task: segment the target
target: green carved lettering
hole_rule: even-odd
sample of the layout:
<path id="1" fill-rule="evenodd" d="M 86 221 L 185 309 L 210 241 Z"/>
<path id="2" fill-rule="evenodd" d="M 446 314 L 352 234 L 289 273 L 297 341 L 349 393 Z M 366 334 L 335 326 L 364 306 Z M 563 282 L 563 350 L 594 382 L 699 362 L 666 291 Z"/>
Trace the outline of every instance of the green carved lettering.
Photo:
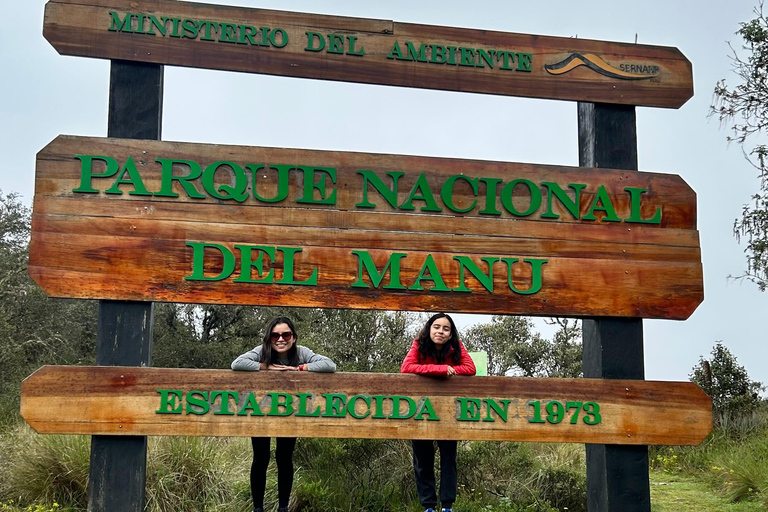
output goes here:
<path id="1" fill-rule="evenodd" d="M 416 403 L 412 398 L 405 396 L 393 396 L 391 397 L 393 405 L 392 413 L 390 414 L 389 419 L 408 419 L 412 417 L 416 414 Z M 401 412 L 403 401 L 407 405 L 407 409 L 405 412 Z"/>
<path id="2" fill-rule="evenodd" d="M 147 15 L 139 13 L 139 14 L 135 15 L 137 16 L 137 28 L 134 32 L 137 34 L 147 34 L 150 33 L 144 30 L 145 22 L 147 18 Z"/>
<path id="3" fill-rule="evenodd" d="M 259 43 L 255 41 L 255 37 L 258 31 L 254 26 L 241 24 L 238 27 L 240 35 L 239 39 L 237 41 L 238 44 L 248 44 L 254 46 L 259 46 Z"/>
<path id="4" fill-rule="evenodd" d="M 155 412 L 158 414 L 182 414 L 182 391 L 178 390 L 156 390 L 160 395 L 160 408 Z"/>
<path id="5" fill-rule="evenodd" d="M 480 259 L 488 265 L 488 272 L 487 276 L 469 256 L 455 256 L 452 258 L 459 263 L 459 286 L 453 289 L 453 291 L 462 292 L 471 292 L 472 290 L 465 285 L 465 275 L 464 270 L 467 269 L 488 292 L 493 293 L 493 264 L 499 260 L 499 258 L 489 257 L 483 257 Z"/>
<path id="6" fill-rule="evenodd" d="M 225 246 L 213 243 L 208 243 L 192 242 L 188 241 L 186 245 L 193 248 L 193 257 L 192 274 L 189 276 L 185 276 L 184 280 L 199 281 L 217 281 L 225 279 L 233 273 L 235 268 L 235 258 L 233 253 Z M 205 276 L 204 260 L 206 248 L 217 251 L 221 254 L 222 262 L 221 272 L 215 276 Z"/>
<path id="7" fill-rule="evenodd" d="M 164 159 L 159 159 L 154 160 L 162 165 L 161 181 L 161 190 L 154 193 L 155 196 L 166 197 L 179 197 L 179 194 L 173 191 L 173 182 L 177 181 L 189 198 L 204 199 L 206 196 L 198 191 L 192 182 L 200 177 L 202 173 L 201 167 L 197 162 L 186 160 Z M 173 170 L 176 165 L 189 167 L 189 173 L 185 176 L 173 176 Z"/>
<path id="8" fill-rule="evenodd" d="M 85 193 L 96 193 L 100 192 L 92 187 L 92 178 L 104 178 L 113 176 L 118 173 L 119 167 L 117 160 L 106 156 L 84 155 L 74 155 L 74 158 L 81 160 L 81 175 L 80 186 L 72 191 L 74 192 Z M 106 170 L 101 173 L 97 173 L 93 172 L 93 167 L 94 161 L 102 161 L 106 166 Z"/>
<path id="9" fill-rule="evenodd" d="M 537 293 L 541 288 L 543 280 L 542 276 L 543 272 L 543 264 L 547 263 L 547 259 L 524 258 L 522 261 L 530 264 L 532 269 L 531 286 L 526 290 L 521 290 L 516 287 L 513 282 L 513 274 L 512 265 L 520 261 L 520 258 L 501 258 L 501 260 L 507 264 L 508 278 L 508 286 L 512 292 L 525 295 Z"/>
<path id="10" fill-rule="evenodd" d="M 417 411 L 414 419 L 417 420 L 439 421 L 440 418 L 437 415 L 430 401 L 429 397 L 423 397 L 419 402 L 417 407 Z M 425 414 L 427 417 L 423 418 Z"/>
<path id="11" fill-rule="evenodd" d="M 186 414 L 204 415 L 208 413 L 210 408 L 208 393 L 207 391 L 191 390 L 186 397 Z"/>
<path id="12" fill-rule="evenodd" d="M 346 410 L 348 414 L 352 417 L 356 419 L 363 419 L 367 417 L 371 414 L 370 407 L 371 409 L 371 400 L 370 396 L 358 394 L 353 396 L 347 401 Z M 365 410 L 362 414 L 358 414 L 356 408 L 358 400 L 362 400 L 365 405 Z"/>
<path id="13" fill-rule="evenodd" d="M 409 60 L 403 58 L 401 49 L 398 41 L 396 40 L 394 43 L 392 48 L 387 56 L 388 59 L 407 60 Z"/>
<path id="14" fill-rule="evenodd" d="M 270 410 L 267 414 L 267 416 L 290 416 L 295 411 L 292 404 L 293 400 L 293 396 L 287 393 L 277 392 L 271 392 L 266 394 L 268 395 L 271 406 Z"/>
<path id="15" fill-rule="evenodd" d="M 247 397 L 243 405 L 238 412 L 237 415 L 242 416 L 247 416 L 249 410 L 251 416 L 264 416 L 257 401 L 255 394 L 253 392 L 249 392 Z"/>
<path id="16" fill-rule="evenodd" d="M 456 65 L 457 63 L 455 59 L 456 55 L 457 47 L 452 46 L 448 46 L 448 53 L 449 51 L 447 64 L 452 65 Z"/>
<path id="17" fill-rule="evenodd" d="M 476 66 L 482 68 L 486 67 L 493 68 L 493 61 L 496 51 L 492 50 L 477 49 L 478 61 Z M 485 62 L 485 65 L 482 63 Z"/>
<path id="18" fill-rule="evenodd" d="M 304 281 L 296 281 L 294 273 L 294 261 L 296 253 L 302 252 L 302 248 L 284 247 L 277 247 L 277 250 L 283 252 L 283 259 L 284 263 L 283 268 L 283 278 L 276 283 L 278 284 L 301 285 L 313 286 L 317 285 L 318 268 L 314 268 L 311 276 Z"/>
<path id="19" fill-rule="evenodd" d="M 392 189 L 388 188 L 378 176 L 373 171 L 367 170 L 358 170 L 357 173 L 361 175 L 363 179 L 362 190 L 363 197 L 361 202 L 354 205 L 358 208 L 375 208 L 377 204 L 371 203 L 368 199 L 368 188 L 369 182 L 376 190 L 389 204 L 393 208 L 397 208 L 397 199 L 398 193 L 397 191 L 399 179 L 406 173 L 397 171 L 390 171 L 385 174 L 392 180 Z"/>
<path id="20" fill-rule="evenodd" d="M 198 26 L 203 33 L 203 34 L 200 38 L 201 41 L 215 41 L 216 39 L 211 36 L 211 29 L 217 31 L 218 27 L 217 23 L 210 21 L 204 20 L 198 22 Z"/>
<path id="21" fill-rule="evenodd" d="M 344 37 L 340 35 L 331 33 L 333 34 L 328 34 L 328 48 L 327 53 L 336 54 L 344 54 Z"/>
<path id="22" fill-rule="evenodd" d="M 528 216 L 535 212 L 540 206 L 542 198 L 541 189 L 528 179 L 517 179 L 510 182 L 502 189 L 501 198 L 502 204 L 507 211 L 513 215 L 520 217 Z M 528 188 L 528 194 L 530 198 L 528 209 L 523 212 L 518 211 L 513 202 L 513 198 L 514 188 L 519 184 Z"/>
<path id="23" fill-rule="evenodd" d="M 400 280 L 400 260 L 407 255 L 404 253 L 391 253 L 383 270 L 379 272 L 368 251 L 360 250 L 353 250 L 352 254 L 358 257 L 358 266 L 357 281 L 351 284 L 351 287 L 362 288 L 370 288 L 370 286 L 363 281 L 363 267 L 374 288 L 378 288 L 387 272 L 390 271 L 390 279 L 388 284 L 384 286 L 384 289 L 405 289 Z"/>
<path id="24" fill-rule="evenodd" d="M 599 189 L 595 195 L 593 202 L 586 215 L 581 220 L 596 220 L 595 211 L 603 211 L 605 214 L 602 221 L 619 222 L 621 221 L 617 215 L 613 206 L 609 195 L 604 185 L 600 185 Z"/>
<path id="25" fill-rule="evenodd" d="M 427 62 L 426 53 L 427 44 L 421 44 L 417 52 L 414 45 L 412 42 L 406 42 L 406 56 L 403 60 L 423 62 Z"/>
<path id="26" fill-rule="evenodd" d="M 221 396 L 220 404 L 220 408 L 218 411 L 214 411 L 214 415 L 233 415 L 236 413 L 229 408 L 230 402 L 230 398 L 234 400 L 236 405 L 239 401 L 239 396 L 238 392 L 232 391 L 211 391 L 210 398 L 211 404 L 214 405 L 217 397 Z"/>
<path id="27" fill-rule="evenodd" d="M 447 60 L 446 55 L 446 47 L 441 45 L 432 44 L 430 45 L 431 51 L 431 57 L 429 62 L 435 64 L 445 64 Z"/>
<path id="28" fill-rule="evenodd" d="M 411 211 L 415 209 L 412 203 L 414 201 L 424 201 L 425 205 L 419 209 L 423 211 L 440 212 L 441 210 L 437 205 L 426 177 L 424 173 L 421 173 L 418 178 L 408 197 L 400 206 L 401 210 Z"/>
<path id="29" fill-rule="evenodd" d="M 475 61 L 475 50 L 470 48 L 460 47 L 459 46 L 459 50 L 461 54 L 461 59 L 459 63 L 460 66 L 474 67 L 476 66 Z"/>
<path id="30" fill-rule="evenodd" d="M 151 35 L 156 35 L 153 29 L 156 29 L 162 36 L 166 36 L 165 17 L 162 22 L 154 15 L 149 15 L 150 24 L 149 25 L 149 29 L 147 33 Z"/>
<path id="31" fill-rule="evenodd" d="M 479 212 L 482 215 L 501 215 L 502 212 L 496 208 L 496 195 L 498 186 L 503 180 L 496 178 L 479 178 L 479 181 L 485 184 L 486 194 L 485 208 Z"/>
<path id="32" fill-rule="evenodd" d="M 237 28 L 235 24 L 225 22 L 221 22 L 219 25 L 219 42 L 232 43 L 237 43 Z"/>
<path id="33" fill-rule="evenodd" d="M 276 253 L 274 247 L 262 246 L 254 246 L 235 244 L 234 248 L 240 251 L 241 255 L 241 269 L 240 276 L 234 279 L 233 282 L 244 283 L 262 283 L 269 284 L 274 282 L 274 269 L 270 268 L 268 273 L 264 276 L 263 256 L 266 252 L 270 263 L 275 260 Z M 259 277 L 261 277 L 256 279 L 252 278 L 251 268 L 255 268 Z M 254 262 L 252 253 L 255 249 L 259 254 Z"/>
<path id="34" fill-rule="evenodd" d="M 128 157 L 126 162 L 112 186 L 104 192 L 107 194 L 112 194 L 123 195 L 118 185 L 125 184 L 132 184 L 135 190 L 129 191 L 129 195 L 151 196 L 152 194 L 145 187 L 138 171 L 132 157 Z M 127 172 L 129 178 L 123 178 Z"/>
<path id="35" fill-rule="evenodd" d="M 276 28 L 268 35 L 269 39 L 269 43 L 276 48 L 281 48 L 285 47 L 288 43 L 288 34 L 284 29 L 280 28 Z M 276 34 L 281 34 L 281 42 L 278 44 L 276 41 Z"/>
<path id="36" fill-rule="evenodd" d="M 321 52 L 325 47 L 325 39 L 322 34 L 317 32 L 311 31 L 305 32 L 307 39 L 307 45 L 304 51 Z"/>
<path id="37" fill-rule="evenodd" d="M 348 49 L 346 53 L 347 55 L 358 56 L 364 56 L 364 47 L 361 47 L 357 52 L 355 49 L 355 44 L 357 40 L 357 36 L 347 36 L 348 45 Z"/>
<path id="38" fill-rule="evenodd" d="M 276 170 L 278 174 L 278 184 L 277 191 L 274 197 L 268 199 L 260 195 L 257 191 L 259 179 L 257 173 L 266 167 L 262 165 L 257 166 L 253 164 L 248 164 L 244 166 L 252 172 L 253 194 L 255 199 L 262 202 L 271 203 L 283 201 L 287 198 L 289 191 L 289 170 L 296 168 L 292 165 L 277 165 L 268 167 L 271 170 Z M 266 179 L 266 174 L 261 174 L 262 178 Z"/>
<path id="39" fill-rule="evenodd" d="M 189 19 L 184 19 L 182 22 L 182 38 L 196 39 L 199 33 L 197 23 L 195 20 Z"/>
<path id="40" fill-rule="evenodd" d="M 517 60 L 518 64 L 517 71 L 530 72 L 532 71 L 532 61 L 533 57 L 532 54 L 526 53 L 517 53 Z"/>
<path id="41" fill-rule="evenodd" d="M 631 213 L 630 218 L 626 219 L 625 222 L 634 223 L 659 224 L 661 223 L 662 215 L 661 207 L 657 207 L 656 213 L 654 215 L 651 219 L 642 219 L 641 214 L 641 195 L 648 190 L 643 188 L 626 187 L 624 190 L 630 194 Z"/>
<path id="42" fill-rule="evenodd" d="M 372 396 L 375 405 L 374 409 L 374 413 L 371 417 L 375 419 L 385 419 L 387 418 L 383 411 L 384 400 L 388 397 L 384 395 L 374 395 Z"/>
<path id="43" fill-rule="evenodd" d="M 346 407 L 346 395 L 338 393 L 328 393 L 324 395 L 326 402 L 325 411 L 322 416 L 327 417 L 343 418 L 346 414 L 345 405 Z"/>
<path id="44" fill-rule="evenodd" d="M 225 161 L 219 161 L 208 165 L 202 174 L 201 182 L 205 190 L 212 196 L 218 199 L 225 200 L 233 199 L 238 202 L 244 202 L 248 195 L 246 190 L 248 185 L 247 181 L 247 177 L 242 167 L 233 162 Z M 216 187 L 215 180 L 216 171 L 221 168 L 231 170 L 234 175 L 235 182 L 234 186 L 230 185 L 222 184 Z"/>
<path id="45" fill-rule="evenodd" d="M 478 178 L 471 179 L 463 175 L 453 175 L 445 181 L 441 189 L 441 198 L 444 204 L 452 211 L 460 213 L 465 213 L 474 209 L 477 203 L 477 199 L 475 199 L 469 207 L 463 209 L 456 206 L 453 201 L 453 188 L 456 181 L 461 179 L 469 183 L 476 198 L 478 193 Z"/>
<path id="46" fill-rule="evenodd" d="M 303 194 L 301 198 L 297 199 L 297 203 L 310 204 L 336 204 L 336 190 L 334 186 L 332 192 L 328 195 L 326 188 L 327 177 L 330 177 L 332 183 L 335 185 L 336 181 L 336 169 L 332 168 L 297 166 L 296 168 L 303 172 Z M 314 199 L 314 193 L 316 189 L 319 193 L 320 199 Z M 315 174 L 319 174 L 319 180 L 315 183 Z"/>
<path id="47" fill-rule="evenodd" d="M 508 407 L 511 400 L 509 399 L 501 399 L 497 401 L 494 399 L 483 399 L 483 401 L 486 405 L 486 417 L 482 419 L 485 422 L 494 422 L 495 420 L 490 413 L 493 410 L 498 417 L 504 422 L 508 422 Z"/>
<path id="48" fill-rule="evenodd" d="M 558 214 L 554 213 L 552 207 L 552 201 L 553 195 L 557 198 L 560 203 L 571 215 L 575 219 L 579 219 L 580 211 L 580 194 L 582 189 L 586 187 L 586 184 L 570 184 L 567 186 L 574 191 L 575 199 L 571 199 L 568 195 L 557 183 L 551 182 L 542 182 L 542 185 L 546 187 L 547 191 L 547 211 L 541 215 L 541 218 L 557 219 L 561 217 Z"/>
<path id="49" fill-rule="evenodd" d="M 181 38 L 179 31 L 181 20 L 180 18 L 162 17 L 162 21 L 164 25 L 169 21 L 173 22 L 172 23 L 172 30 L 169 36 L 176 38 Z"/>
<path id="50" fill-rule="evenodd" d="M 497 60 L 502 60 L 502 65 L 499 69 L 506 70 L 510 70 L 514 69 L 510 66 L 514 61 L 515 53 L 507 51 L 497 51 Z"/>
<path id="51" fill-rule="evenodd" d="M 112 11 L 109 12 L 111 24 L 108 30 L 113 31 L 131 33 L 133 32 L 132 27 L 132 18 L 136 15 L 131 13 L 126 13 L 122 21 L 120 20 L 119 13 Z"/>
<path id="52" fill-rule="evenodd" d="M 428 254 L 418 276 L 413 284 L 407 289 L 414 290 L 425 290 L 421 285 L 421 281 L 425 280 L 434 282 L 434 286 L 430 288 L 430 290 L 439 291 L 450 291 L 450 289 L 446 286 L 434 260 L 432 254 Z"/>
<path id="53" fill-rule="evenodd" d="M 480 398 L 472 398 L 456 397 L 457 409 L 457 421 L 481 421 L 481 416 L 480 412 L 481 404 Z"/>
<path id="54" fill-rule="evenodd" d="M 299 406 L 298 411 L 296 414 L 297 417 L 318 417 L 322 412 L 320 408 L 316 407 L 312 412 L 308 412 L 309 403 L 313 398 L 313 393 L 297 393 L 296 395 L 299 400 Z"/>

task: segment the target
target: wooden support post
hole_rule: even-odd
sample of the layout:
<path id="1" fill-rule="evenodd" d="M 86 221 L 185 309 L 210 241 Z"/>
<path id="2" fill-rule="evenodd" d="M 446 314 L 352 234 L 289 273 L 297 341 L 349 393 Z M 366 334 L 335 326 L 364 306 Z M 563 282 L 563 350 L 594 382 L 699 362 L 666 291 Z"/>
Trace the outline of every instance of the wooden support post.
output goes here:
<path id="1" fill-rule="evenodd" d="M 145 504 L 147 437 L 143 436 L 92 436 L 88 497 L 88 512 L 143 512 Z M 112 137 L 160 140 L 161 136 L 163 81 L 163 66 L 122 61 L 111 61 L 108 136 Z M 96 364 L 104 366 L 151 366 L 153 302 L 100 301 L 97 340 Z"/>
<path id="2" fill-rule="evenodd" d="M 648 446 L 606 445 L 586 445 L 588 508 L 589 512 L 651 512 Z M 636 116 L 635 107 L 587 103 L 578 103 L 579 150 L 579 165 L 586 167 L 602 167 L 632 170 L 638 170 L 637 153 Z M 641 319 L 621 319 L 596 318 L 583 320 L 583 363 L 584 377 L 615 379 L 644 379 L 643 333 Z"/>

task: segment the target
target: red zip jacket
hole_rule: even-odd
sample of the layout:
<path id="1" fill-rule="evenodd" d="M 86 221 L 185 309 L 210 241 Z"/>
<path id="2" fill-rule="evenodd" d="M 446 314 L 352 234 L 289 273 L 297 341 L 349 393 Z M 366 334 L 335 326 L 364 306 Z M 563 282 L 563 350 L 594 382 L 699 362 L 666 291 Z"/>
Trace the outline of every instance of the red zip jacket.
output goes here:
<path id="1" fill-rule="evenodd" d="M 418 340 L 415 339 L 406 357 L 401 366 L 401 373 L 412 373 L 424 375 L 441 376 L 447 376 L 447 367 L 452 365 L 458 375 L 475 375 L 476 369 L 473 361 L 464 347 L 463 343 L 459 342 L 461 354 L 460 361 L 457 365 L 442 364 L 438 364 L 434 358 L 430 357 L 422 361 L 418 349 Z M 447 359 L 448 361 L 453 349 L 448 348 Z"/>

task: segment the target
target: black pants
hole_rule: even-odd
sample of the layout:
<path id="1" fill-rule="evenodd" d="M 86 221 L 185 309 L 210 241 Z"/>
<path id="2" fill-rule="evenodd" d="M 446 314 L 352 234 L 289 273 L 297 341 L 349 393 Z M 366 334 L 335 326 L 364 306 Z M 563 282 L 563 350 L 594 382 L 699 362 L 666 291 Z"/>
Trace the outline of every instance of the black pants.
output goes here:
<path id="1" fill-rule="evenodd" d="M 251 437 L 254 456 L 251 468 L 250 481 L 254 508 L 263 508 L 266 482 L 266 476 L 270 458 L 270 438 Z M 287 508 L 293 483 L 294 471 L 292 458 L 297 438 L 276 438 L 276 450 L 275 455 L 278 473 L 278 506 Z"/>
<path id="2" fill-rule="evenodd" d="M 434 462 L 435 454 L 434 441 L 418 440 L 412 440 L 414 473 L 419 501 L 423 507 L 437 508 L 436 485 L 434 471 Z M 457 488 L 457 441 L 439 440 L 437 444 L 440 451 L 440 502 L 442 507 L 451 508 L 456 498 Z"/>

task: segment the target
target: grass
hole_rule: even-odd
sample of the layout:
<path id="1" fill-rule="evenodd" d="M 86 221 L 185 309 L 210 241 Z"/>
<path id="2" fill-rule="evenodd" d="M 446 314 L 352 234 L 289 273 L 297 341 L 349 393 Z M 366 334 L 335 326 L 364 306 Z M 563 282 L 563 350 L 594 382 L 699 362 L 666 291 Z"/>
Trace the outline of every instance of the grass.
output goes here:
<path id="1" fill-rule="evenodd" d="M 459 495 L 455 507 L 465 512 L 584 512 L 586 508 L 585 462 L 583 445 L 497 442 L 461 442 L 459 446 Z M 657 447 L 650 450 L 652 511 L 754 512 L 768 510 L 768 422 L 745 429 L 717 430 L 698 447 Z M 415 494 L 409 443 L 401 440 L 329 439 L 300 439 L 294 457 L 296 473 L 292 503 L 293 512 L 332 511 L 421 512 Z M 248 438 L 154 437 L 149 439 L 146 512 L 179 511 L 249 512 L 251 504 L 248 474 L 252 455 Z M 90 445 L 88 436 L 38 435 L 22 424 L 0 431 L 0 471 L 0 512 L 80 512 L 87 507 L 87 485 Z M 269 508 L 277 502 L 274 461 L 268 473 L 266 504 Z"/>
<path id="2" fill-rule="evenodd" d="M 715 491 L 704 481 L 689 475 L 672 474 L 664 472 L 651 472 L 651 492 L 652 512 L 763 512 L 767 510 L 761 502 L 749 500 L 735 503 Z"/>

